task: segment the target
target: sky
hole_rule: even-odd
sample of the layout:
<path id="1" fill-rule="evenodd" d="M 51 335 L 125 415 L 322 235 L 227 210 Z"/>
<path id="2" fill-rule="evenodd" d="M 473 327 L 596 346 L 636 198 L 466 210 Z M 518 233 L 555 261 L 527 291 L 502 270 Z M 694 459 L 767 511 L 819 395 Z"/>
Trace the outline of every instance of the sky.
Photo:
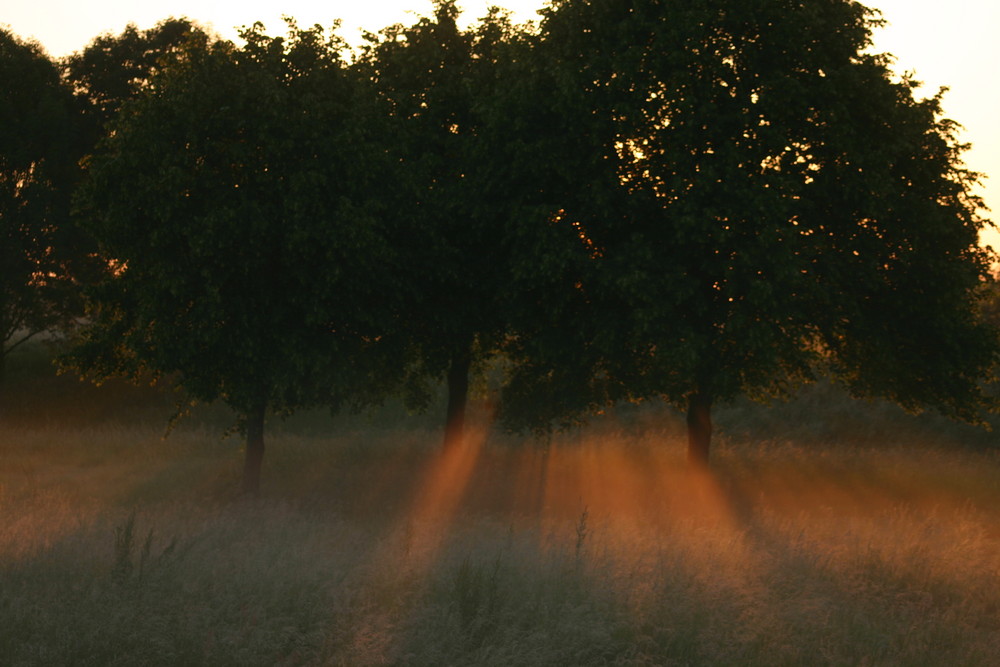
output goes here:
<path id="1" fill-rule="evenodd" d="M 1000 63 L 1000 3 L 990 0 L 868 0 L 867 5 L 882 12 L 889 25 L 875 33 L 875 50 L 896 55 L 894 68 L 897 72 L 912 71 L 925 85 L 921 93 L 929 96 L 943 86 L 950 88 L 943 101 L 945 115 L 964 126 L 959 140 L 973 144 L 964 159 L 969 168 L 989 176 L 978 192 L 993 211 L 988 215 L 1000 223 L 1000 91 L 995 72 Z M 228 38 L 236 38 L 236 28 L 261 20 L 272 34 L 283 32 L 282 14 L 294 16 L 302 27 L 318 23 L 327 27 L 337 18 L 343 19 L 342 35 L 355 44 L 362 28 L 374 31 L 396 22 L 410 23 L 431 11 L 431 0 L 285 0 L 280 3 L 267 0 L 142 0 L 0 0 L 0 22 L 21 37 L 37 39 L 53 57 L 60 57 L 81 49 L 94 37 L 105 32 L 120 33 L 130 21 L 144 29 L 169 16 L 186 16 Z M 494 0 L 512 11 L 516 20 L 532 19 L 545 0 Z M 458 0 L 469 22 L 485 14 L 487 0 Z M 990 232 L 985 240 L 1000 249 L 1000 233 Z"/>

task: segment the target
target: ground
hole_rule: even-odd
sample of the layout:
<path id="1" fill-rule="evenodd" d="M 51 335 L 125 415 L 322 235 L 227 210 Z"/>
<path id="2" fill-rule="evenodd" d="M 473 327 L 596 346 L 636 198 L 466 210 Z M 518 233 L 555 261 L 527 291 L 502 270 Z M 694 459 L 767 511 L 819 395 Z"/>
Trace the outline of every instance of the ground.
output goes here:
<path id="1" fill-rule="evenodd" d="M 94 389 L 50 374 L 42 347 L 11 363 L 9 398 L 0 430 L 0 648 L 5 664 L 190 665 L 570 664 L 741 665 L 990 665 L 1000 653 L 1000 458 L 996 435 L 931 417 L 913 418 L 885 404 L 856 404 L 828 385 L 811 388 L 792 402 L 767 409 L 742 403 L 720 410 L 713 473 L 693 476 L 684 467 L 683 418 L 668 409 L 620 407 L 589 427 L 542 442 L 489 431 L 481 418 L 470 446 L 441 455 L 436 417 L 411 417 L 391 406 L 371 415 L 337 418 L 315 412 L 271 425 L 261 499 L 239 499 L 240 441 L 221 437 L 230 417 L 218 407 L 202 410 L 162 438 L 174 398 L 165 390 L 116 384 Z"/>

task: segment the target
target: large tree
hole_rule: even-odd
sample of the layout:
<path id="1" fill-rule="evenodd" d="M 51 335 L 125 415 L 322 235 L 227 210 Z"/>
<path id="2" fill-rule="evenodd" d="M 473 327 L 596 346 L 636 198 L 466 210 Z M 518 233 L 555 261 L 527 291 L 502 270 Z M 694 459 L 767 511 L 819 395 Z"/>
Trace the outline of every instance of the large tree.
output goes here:
<path id="1" fill-rule="evenodd" d="M 547 10 L 537 45 L 555 125 L 535 156 L 551 164 L 579 164 L 576 175 L 551 168 L 547 217 L 531 223 L 538 252 L 522 254 L 526 285 L 558 275 L 538 311 L 559 314 L 522 333 L 514 352 L 522 359 L 507 392 L 508 417 L 567 417 L 619 399 L 661 398 L 688 410 L 690 460 L 701 464 L 708 460 L 712 405 L 741 395 L 778 396 L 829 371 L 858 396 L 885 396 L 911 409 L 930 407 L 970 420 L 985 401 L 979 384 L 997 358 L 997 334 L 975 317 L 975 292 L 988 275 L 989 255 L 976 244 L 983 221 L 971 189 L 978 176 L 962 167 L 954 124 L 941 118 L 940 96 L 916 100 L 913 80 L 893 76 L 887 57 L 869 53 L 871 30 L 879 23 L 871 11 L 850 0 L 676 1 L 560 0 Z"/>
<path id="2" fill-rule="evenodd" d="M 359 64 L 375 84 L 383 111 L 391 121 L 387 150 L 397 159 L 397 176 L 392 197 L 396 211 L 395 238 L 401 249 L 400 288 L 407 296 L 403 326 L 415 362 L 411 375 L 428 380 L 446 379 L 448 398 L 444 447 L 461 443 L 471 374 L 496 354 L 507 327 L 503 304 L 509 279 L 505 235 L 512 202 L 511 182 L 499 164 L 503 157 L 492 150 L 495 128 L 489 127 L 491 98 L 506 82 L 501 79 L 502 59 L 515 32 L 504 13 L 494 9 L 474 27 L 464 30 L 458 26 L 459 11 L 453 0 L 436 0 L 433 17 L 423 18 L 411 26 L 394 25 L 372 36 Z"/>
<path id="3" fill-rule="evenodd" d="M 104 253 L 118 265 L 116 275 L 95 292 L 94 321 L 76 354 L 78 366 L 101 377 L 145 371 L 173 375 L 187 394 L 200 401 L 223 400 L 239 414 L 246 434 L 245 492 L 258 492 L 266 415 L 307 405 L 363 401 L 380 393 L 392 363 L 385 355 L 369 364 L 384 348 L 378 335 L 387 325 L 378 321 L 381 269 L 388 252 L 369 191 L 379 176 L 379 153 L 367 149 L 374 137 L 365 117 L 370 98 L 342 60 L 343 42 L 317 27 L 302 31 L 292 23 L 288 39 L 266 36 L 259 24 L 241 35 L 247 44 L 240 49 L 228 42 L 190 42 L 169 67 L 153 77 L 144 93 L 123 108 L 90 165 L 89 181 L 80 199 Z"/>
<path id="4" fill-rule="evenodd" d="M 70 219 L 70 197 L 79 175 L 77 163 L 85 148 L 79 138 L 81 116 L 71 90 L 61 82 L 57 67 L 37 44 L 23 41 L 6 30 L 0 30 L 0 90 L 4 91 L 0 107 L 0 381 L 8 352 L 41 332 L 68 329 L 82 313 L 81 283 L 90 279 L 98 269 L 90 243 Z"/>

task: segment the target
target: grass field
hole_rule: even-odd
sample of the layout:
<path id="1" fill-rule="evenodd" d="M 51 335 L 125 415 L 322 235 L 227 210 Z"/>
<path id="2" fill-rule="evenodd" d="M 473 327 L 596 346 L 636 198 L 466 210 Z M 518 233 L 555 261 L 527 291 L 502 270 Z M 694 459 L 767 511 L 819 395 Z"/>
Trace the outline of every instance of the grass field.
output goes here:
<path id="1" fill-rule="evenodd" d="M 683 420 L 667 410 L 623 408 L 587 428 L 540 443 L 486 431 L 484 423 L 467 449 L 442 456 L 435 416 L 409 418 L 398 408 L 338 420 L 317 412 L 270 425 L 261 499 L 250 501 L 236 497 L 242 452 L 237 438 L 221 439 L 229 416 L 218 407 L 199 411 L 163 439 L 173 399 L 166 391 L 113 384 L 97 389 L 51 375 L 41 346 L 11 359 L 0 433 L 0 665 L 1000 665 L 1000 449 L 996 435 L 930 417 L 912 418 L 887 405 L 854 403 L 827 386 L 812 387 L 793 402 L 767 409 L 743 403 L 720 410 L 712 476 L 692 476 L 683 469 Z"/>

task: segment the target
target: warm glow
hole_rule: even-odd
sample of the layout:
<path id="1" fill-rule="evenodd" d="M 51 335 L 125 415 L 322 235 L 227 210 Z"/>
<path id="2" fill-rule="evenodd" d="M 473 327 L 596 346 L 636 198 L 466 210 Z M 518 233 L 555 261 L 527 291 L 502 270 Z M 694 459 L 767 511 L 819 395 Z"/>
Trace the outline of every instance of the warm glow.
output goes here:
<path id="1" fill-rule="evenodd" d="M 276 435 L 269 441 L 261 500 L 234 498 L 241 454 L 235 442 L 219 443 L 214 432 L 181 428 L 163 442 L 160 428 L 119 426 L 0 428 L 0 548 L 0 562 L 12 603 L 4 611 L 27 628 L 44 623 L 45 636 L 79 625 L 133 633 L 132 652 L 182 639 L 205 663 L 218 664 L 232 647 L 212 644 L 221 636 L 265 637 L 251 662 L 309 664 L 481 664 L 485 652 L 456 654 L 455 646 L 508 653 L 508 664 L 530 664 L 539 649 L 593 635 L 601 651 L 610 632 L 625 634 L 613 662 L 633 665 L 624 651 L 642 640 L 649 651 L 644 664 L 669 664 L 684 641 L 702 657 L 695 664 L 810 664 L 817 655 L 841 656 L 837 664 L 910 664 L 947 649 L 950 664 L 991 664 L 978 657 L 996 654 L 999 502 L 997 452 L 897 437 L 870 446 L 719 439 L 711 472 L 692 472 L 684 460 L 683 420 L 666 414 L 619 420 L 611 409 L 588 429 L 555 435 L 549 444 L 472 429 L 467 446 L 442 452 L 436 431 L 362 428 L 340 435 Z M 124 555 L 136 570 L 122 579 L 115 574 L 122 555 L 115 538 L 130 516 L 135 516 L 134 544 Z M 285 653 L 286 638 L 328 651 L 323 656 Z M 64 665 L 81 655 L 75 644 L 52 662 Z M 437 647 L 450 640 L 453 652 L 442 659 Z"/>
<path id="2" fill-rule="evenodd" d="M 418 579 L 427 577 L 434 564 L 460 509 L 486 437 L 485 432 L 469 429 L 463 445 L 436 451 L 426 463 L 415 484 L 415 491 L 406 505 L 408 509 L 396 520 L 390 532 L 394 539 L 387 540 L 370 556 L 370 561 L 380 567 L 376 569 L 397 567 L 401 548 L 407 557 L 407 565 Z M 387 652 L 392 640 L 390 628 L 385 627 L 386 617 L 376 614 L 359 627 L 350 641 L 355 650 L 373 664 L 383 663 L 388 660 Z M 390 496 L 396 489 L 384 488 Z"/>

